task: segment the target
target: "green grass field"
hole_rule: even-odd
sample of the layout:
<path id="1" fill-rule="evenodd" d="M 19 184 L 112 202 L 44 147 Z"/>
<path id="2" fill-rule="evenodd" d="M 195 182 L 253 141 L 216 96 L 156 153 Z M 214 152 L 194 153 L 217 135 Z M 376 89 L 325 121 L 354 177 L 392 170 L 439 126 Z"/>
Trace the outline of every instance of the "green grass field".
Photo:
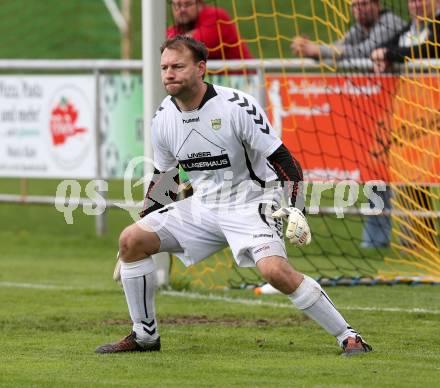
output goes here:
<path id="1" fill-rule="evenodd" d="M 416 286 L 334 287 L 327 290 L 351 324 L 360 330 L 374 347 L 374 352 L 355 359 L 341 359 L 335 341 L 291 306 L 286 298 L 276 295 L 258 299 L 248 290 L 228 291 L 190 291 L 197 294 L 174 294 L 165 290 L 157 296 L 157 312 L 164 349 L 158 354 L 134 354 L 99 356 L 93 353 L 95 346 L 125 336 L 131 328 L 122 290 L 111 279 L 119 231 L 131 221 L 125 212 L 111 209 L 108 216 L 109 230 L 107 237 L 95 237 L 93 218 L 76 213 L 74 225 L 66 225 L 61 214 L 51 207 L 0 204 L 0 335 L 2 346 L 0 357 L 0 386 L 8 386 L 201 386 L 435 386 L 440 372 L 438 328 L 440 321 L 440 294 L 437 286 Z M 265 304 L 252 304 L 262 300 Z"/>
<path id="2" fill-rule="evenodd" d="M 67 225 L 61 213 L 49 206 L 0 204 L 0 387 L 83 386 L 235 387 L 348 386 L 430 387 L 439 385 L 440 365 L 438 328 L 440 321 L 440 286 L 414 286 L 334 287 L 326 289 L 349 322 L 364 335 L 374 348 L 374 352 L 358 358 L 342 359 L 334 340 L 290 305 L 289 300 L 279 295 L 256 298 L 250 290 L 209 290 L 191 286 L 185 278 L 171 281 L 175 288 L 188 288 L 186 294 L 164 289 L 157 295 L 157 312 L 163 348 L 160 353 L 99 356 L 94 353 L 95 347 L 128 334 L 130 323 L 122 289 L 111 280 L 119 232 L 132 221 L 126 212 L 114 209 L 108 212 L 108 234 L 97 238 L 93 218 L 85 216 L 80 209 L 75 211 L 73 225 Z M 68 0 L 64 1 L 9 0 L 1 2 L 0 53 L 1 58 L 118 58 L 120 37 L 101 0 Z M 372 275 L 383 263 L 383 256 L 393 254 L 388 251 L 361 251 L 358 246 L 363 221 L 355 216 L 342 223 L 331 217 L 310 217 L 315 243 L 302 252 L 289 247 L 289 257 L 296 267 L 316 277 L 325 269 L 326 276 L 336 276 L 339 269 L 355 275 L 361 270 Z M 281 56 L 289 57 L 289 43 L 296 30 L 293 21 L 281 15 L 276 18 L 263 16 L 276 10 L 289 15 L 293 10 L 306 16 L 311 15 L 311 2 L 259 0 L 206 1 L 226 7 L 232 15 L 240 16 L 239 28 L 257 58 L 261 52 L 255 40 L 257 28 L 267 37 L 261 41 L 262 56 L 268 58 Z M 297 22 L 301 33 L 324 40 L 331 40 L 323 23 L 315 23 L 299 18 Z M 55 195 L 57 181 L 48 180 L 27 180 L 27 193 L 35 195 Z M 140 0 L 134 0 L 134 58 L 140 58 Z M 0 193 L 20 193 L 20 180 L 1 178 Z M 110 181 L 110 198 L 122 198 L 122 184 Z M 403 14 L 405 0 L 387 0 L 398 13 Z M 262 16 L 258 22 L 248 18 L 256 4 Z M 323 2 L 316 2 L 316 15 L 323 15 Z M 251 271 L 240 271 L 241 276 L 256 279 Z M 284 36 L 279 45 L 273 43 L 273 36 Z M 214 283 L 220 282 L 219 274 L 214 273 Z M 227 269 L 226 276 L 238 276 Z M 141 191 L 134 196 L 141 200 Z"/>

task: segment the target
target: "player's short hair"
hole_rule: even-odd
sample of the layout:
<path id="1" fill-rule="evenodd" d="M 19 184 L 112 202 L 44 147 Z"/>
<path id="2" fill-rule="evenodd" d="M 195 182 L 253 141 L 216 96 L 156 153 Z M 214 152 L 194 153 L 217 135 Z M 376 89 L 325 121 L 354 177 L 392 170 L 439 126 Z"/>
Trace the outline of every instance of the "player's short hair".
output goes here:
<path id="1" fill-rule="evenodd" d="M 208 56 L 208 50 L 204 43 L 196 40 L 190 37 L 182 35 L 178 35 L 173 37 L 166 40 L 162 45 L 159 52 L 163 53 L 165 49 L 181 49 L 184 47 L 188 48 L 192 53 L 193 58 L 194 62 L 202 61 L 207 62 Z"/>

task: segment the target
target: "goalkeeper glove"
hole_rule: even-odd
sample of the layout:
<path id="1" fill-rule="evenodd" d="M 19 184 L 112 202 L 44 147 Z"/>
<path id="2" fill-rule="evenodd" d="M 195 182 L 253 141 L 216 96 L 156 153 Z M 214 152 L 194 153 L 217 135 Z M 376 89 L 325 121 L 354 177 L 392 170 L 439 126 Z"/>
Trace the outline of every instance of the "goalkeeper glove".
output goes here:
<path id="1" fill-rule="evenodd" d="M 297 246 L 301 246 L 310 244 L 311 240 L 311 234 L 309 226 L 305 217 L 301 210 L 297 208 L 291 207 L 284 207 L 279 209 L 272 214 L 272 217 L 280 219 L 286 217 L 288 218 L 288 223 L 286 231 L 286 236 L 289 241 L 293 244 Z"/>
<path id="2" fill-rule="evenodd" d="M 119 254 L 118 252 L 117 261 L 114 270 L 113 276 L 113 280 L 120 284 L 121 284 L 121 272 L 120 274 L 121 268 L 121 262 L 119 258 Z"/>

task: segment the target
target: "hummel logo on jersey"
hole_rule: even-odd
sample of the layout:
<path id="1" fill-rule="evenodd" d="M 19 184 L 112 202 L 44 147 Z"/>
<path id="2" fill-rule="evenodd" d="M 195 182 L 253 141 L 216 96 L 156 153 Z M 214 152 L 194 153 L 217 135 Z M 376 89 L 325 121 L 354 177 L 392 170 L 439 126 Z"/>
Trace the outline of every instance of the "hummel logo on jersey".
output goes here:
<path id="1" fill-rule="evenodd" d="M 185 124 L 189 124 L 195 122 L 199 122 L 200 120 L 200 118 L 198 117 L 194 118 L 186 119 L 182 119 L 184 125 Z"/>

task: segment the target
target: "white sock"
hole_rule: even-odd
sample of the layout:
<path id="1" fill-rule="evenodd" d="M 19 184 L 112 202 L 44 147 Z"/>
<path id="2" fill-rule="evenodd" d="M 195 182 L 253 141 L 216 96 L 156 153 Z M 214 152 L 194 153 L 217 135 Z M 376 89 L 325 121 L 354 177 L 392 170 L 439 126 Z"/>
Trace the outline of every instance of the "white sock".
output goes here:
<path id="1" fill-rule="evenodd" d="M 150 256 L 139 261 L 128 263 L 121 261 L 121 279 L 125 294 L 129 311 L 133 324 L 133 330 L 136 334 L 136 338 L 138 342 L 153 342 L 159 337 L 155 315 L 154 297 L 156 284 L 156 279 L 154 262 Z"/>
<path id="2" fill-rule="evenodd" d="M 317 282 L 304 274 L 304 279 L 299 286 L 289 297 L 296 307 L 302 311 L 316 322 L 329 333 L 334 336 L 335 336 L 340 346 L 342 346 L 342 342 L 348 337 L 354 337 L 358 334 L 348 324 L 342 316 L 337 310 L 330 299 Z"/>

